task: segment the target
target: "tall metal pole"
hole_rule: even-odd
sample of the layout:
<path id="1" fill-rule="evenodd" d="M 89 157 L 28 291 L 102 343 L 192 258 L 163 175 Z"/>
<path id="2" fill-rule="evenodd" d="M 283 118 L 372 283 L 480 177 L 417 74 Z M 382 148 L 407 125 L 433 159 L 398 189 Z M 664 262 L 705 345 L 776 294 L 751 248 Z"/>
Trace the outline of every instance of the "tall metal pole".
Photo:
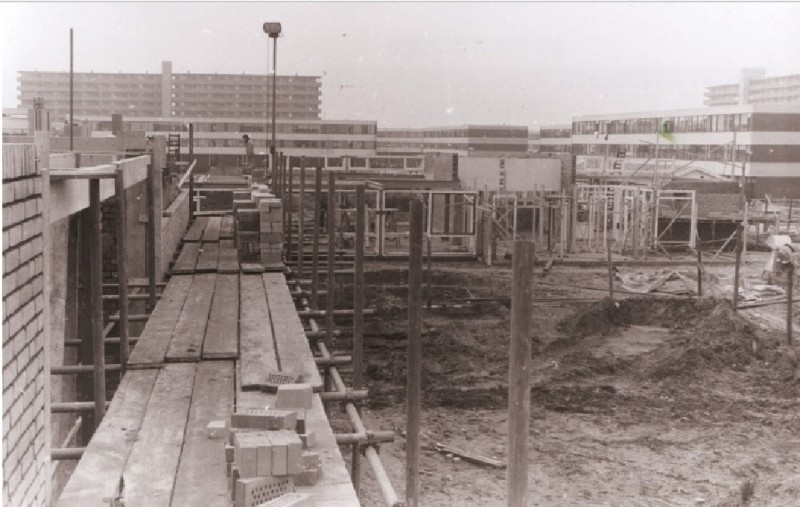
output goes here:
<path id="1" fill-rule="evenodd" d="M 509 352 L 509 369 L 508 468 L 507 473 L 508 507 L 526 507 L 528 503 L 528 449 L 530 414 L 531 346 L 530 333 L 532 323 L 533 271 L 535 260 L 535 245 L 533 241 L 518 240 L 514 242 L 512 286 L 511 333 Z"/>
<path id="2" fill-rule="evenodd" d="M 70 86 L 70 112 L 69 147 L 71 152 L 74 151 L 73 131 L 74 123 L 74 100 L 73 65 L 74 61 L 73 40 L 73 29 L 70 27 L 70 76 L 69 80 Z"/>
<path id="3" fill-rule="evenodd" d="M 334 261 L 336 241 L 335 236 L 336 215 L 335 186 L 335 173 L 330 171 L 328 181 L 328 200 L 326 221 L 327 219 L 328 243 L 326 293 L 326 344 L 332 356 L 334 351 L 334 335 L 333 331 L 334 321 L 335 281 Z M 326 392 L 330 390 L 331 377 L 329 368 L 326 368 L 325 382 L 326 384 Z"/>
<path id="4" fill-rule="evenodd" d="M 273 39 L 273 71 L 272 94 L 272 149 L 273 159 L 275 159 L 277 153 L 276 134 L 276 92 L 277 70 L 277 34 L 269 37 Z M 277 168 L 277 165 L 273 166 Z"/>
<path id="5" fill-rule="evenodd" d="M 272 173 L 271 177 L 272 181 L 271 184 L 272 192 L 277 195 L 275 186 L 276 178 L 275 169 L 276 165 L 274 160 L 275 154 L 271 146 L 267 149 L 268 141 L 268 136 L 270 117 L 270 105 L 269 82 L 268 78 L 270 69 L 269 62 L 269 43 L 270 37 L 267 37 L 267 49 L 266 53 L 267 57 L 267 86 L 265 118 L 264 132 L 265 136 L 265 149 L 269 155 L 266 157 L 265 164 L 265 171 L 270 171 L 270 167 Z"/>
<path id="6" fill-rule="evenodd" d="M 414 199 L 411 203 L 409 250 L 408 301 L 408 332 L 406 421 L 406 507 L 419 507 L 419 470 L 420 452 L 421 392 L 421 363 L 422 349 L 421 344 L 423 281 L 423 202 Z"/>
<path id="7" fill-rule="evenodd" d="M 355 246 L 354 259 L 354 298 L 352 360 L 353 364 L 353 389 L 363 389 L 363 317 L 364 295 L 364 242 L 366 222 L 365 215 L 365 185 L 359 185 L 356 189 Z M 352 475 L 353 483 L 357 493 L 359 493 L 361 464 L 360 445 L 355 443 L 352 450 Z"/>
<path id="8" fill-rule="evenodd" d="M 305 207 L 305 193 L 306 181 L 305 183 L 306 165 L 305 156 L 301 156 L 299 198 L 299 218 L 298 222 L 299 228 L 297 243 L 297 266 L 298 278 L 302 278 L 303 272 L 305 231 L 304 233 L 305 223 L 304 213 Z"/>
<path id="9" fill-rule="evenodd" d="M 127 216 L 123 169 L 118 166 L 116 170 L 115 185 L 115 191 L 117 207 L 116 225 L 117 229 L 117 265 L 119 292 L 119 318 L 120 354 L 120 363 L 124 369 L 127 364 L 129 353 L 128 290 L 127 255 L 127 229 L 126 220 Z"/>
<path id="10" fill-rule="evenodd" d="M 312 238 L 312 300 L 314 309 L 319 309 L 318 290 L 318 285 L 319 277 L 318 273 L 319 263 L 319 251 L 321 203 L 321 189 L 322 169 L 319 165 L 315 171 L 314 204 L 314 214 Z"/>

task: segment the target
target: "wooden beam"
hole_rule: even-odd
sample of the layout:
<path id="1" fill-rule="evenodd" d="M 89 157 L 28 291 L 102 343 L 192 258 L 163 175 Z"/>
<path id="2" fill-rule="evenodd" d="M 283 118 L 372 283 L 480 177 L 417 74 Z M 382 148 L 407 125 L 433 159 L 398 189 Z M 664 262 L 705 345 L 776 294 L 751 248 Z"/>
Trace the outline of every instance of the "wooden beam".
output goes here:
<path id="1" fill-rule="evenodd" d="M 421 420 L 421 362 L 422 296 L 423 282 L 422 278 L 423 248 L 423 203 L 413 199 L 411 206 L 409 245 L 408 337 L 406 410 L 407 414 L 406 423 L 407 440 L 406 445 L 406 506 L 411 507 L 419 507 L 420 426 Z"/>
<path id="2" fill-rule="evenodd" d="M 102 240 L 101 223 L 102 219 L 99 180 L 94 179 L 89 181 L 90 204 L 89 211 L 90 215 L 91 231 L 89 238 L 90 276 L 91 326 L 92 332 L 94 376 L 93 387 L 95 427 L 99 425 L 105 412 L 105 400 L 106 396 L 103 323 L 102 280 Z"/>

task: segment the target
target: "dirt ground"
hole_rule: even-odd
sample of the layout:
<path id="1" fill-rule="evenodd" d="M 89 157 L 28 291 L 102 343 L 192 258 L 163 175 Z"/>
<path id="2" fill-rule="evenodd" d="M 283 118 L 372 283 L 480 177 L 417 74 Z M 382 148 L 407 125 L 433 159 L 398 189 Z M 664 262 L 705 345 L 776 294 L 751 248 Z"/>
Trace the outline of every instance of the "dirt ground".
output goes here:
<path id="1" fill-rule="evenodd" d="M 529 467 L 530 506 L 800 506 L 800 375 L 797 358 L 800 347 L 785 345 L 781 305 L 734 314 L 729 303 L 709 298 L 623 295 L 614 302 L 603 298 L 608 279 L 605 269 L 555 266 L 548 274 L 536 269 L 535 299 L 571 298 L 563 302 L 537 302 L 533 312 L 533 377 Z M 477 263 L 441 263 L 432 266 L 431 310 L 425 311 L 423 345 L 423 449 L 421 465 L 421 504 L 427 506 L 504 506 L 506 470 L 477 465 L 431 449 L 437 442 L 500 461 L 506 460 L 510 266 L 487 267 Z M 367 270 L 367 301 L 379 311 L 367 321 L 366 352 L 370 404 L 363 409 L 368 429 L 396 430 L 396 442 L 381 446 L 380 454 L 400 498 L 404 497 L 405 457 L 406 286 L 404 262 L 369 264 Z M 363 462 L 362 495 L 364 506 L 385 505 L 368 464 Z M 749 263 L 744 276 L 758 276 L 758 262 Z M 723 279 L 732 266 L 712 268 Z M 333 421 L 347 431 L 344 416 Z"/>

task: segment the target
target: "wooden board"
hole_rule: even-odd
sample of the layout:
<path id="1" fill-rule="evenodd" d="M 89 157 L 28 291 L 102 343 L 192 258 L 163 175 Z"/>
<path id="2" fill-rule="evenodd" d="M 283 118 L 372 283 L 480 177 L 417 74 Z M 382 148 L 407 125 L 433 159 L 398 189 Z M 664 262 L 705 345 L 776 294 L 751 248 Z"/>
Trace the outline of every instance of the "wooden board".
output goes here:
<path id="1" fill-rule="evenodd" d="M 199 361 L 200 357 L 214 291 L 216 278 L 216 274 L 197 274 L 194 278 L 189 294 L 173 332 L 165 358 L 167 362 Z"/>
<path id="2" fill-rule="evenodd" d="M 241 262 L 241 269 L 243 273 L 254 274 L 259 274 L 264 272 L 264 267 L 261 263 L 255 262 Z"/>
<path id="3" fill-rule="evenodd" d="M 219 245 L 220 245 L 217 270 L 218 273 L 238 273 L 239 271 L 238 251 L 234 246 L 232 240 L 220 240 Z"/>
<path id="4" fill-rule="evenodd" d="M 268 307 L 262 277 L 258 275 L 241 275 L 240 280 L 240 356 L 241 382 L 243 390 L 254 389 L 265 379 L 267 371 L 278 371 L 278 366 Z"/>
<path id="5" fill-rule="evenodd" d="M 127 461 L 123 475 L 124 487 L 122 497 L 125 507 L 169 507 L 176 474 L 183 444 L 196 368 L 195 364 L 173 364 L 164 366 L 160 371 L 151 394 L 139 432 Z"/>
<path id="6" fill-rule="evenodd" d="M 201 247 L 196 267 L 196 272 L 202 273 L 217 272 L 219 250 L 219 243 L 208 243 L 204 242 Z"/>
<path id="7" fill-rule="evenodd" d="M 183 241 L 186 242 L 200 242 L 205 228 L 208 222 L 208 217 L 196 217 L 194 222 L 184 236 Z"/>
<path id="8" fill-rule="evenodd" d="M 171 270 L 172 274 L 194 274 L 195 272 L 199 255 L 200 243 L 184 243 L 182 247 L 181 252 Z"/>
<path id="9" fill-rule="evenodd" d="M 206 427 L 211 420 L 227 420 L 233 410 L 234 400 L 234 361 L 203 361 L 198 364 L 182 452 L 178 469 L 172 501 L 172 506 L 230 507 L 230 498 L 227 487 L 223 449 L 224 440 L 207 438 Z"/>
<path id="10" fill-rule="evenodd" d="M 238 328 L 239 306 L 239 275 L 217 275 L 207 328 L 202 350 L 202 357 L 211 359 L 226 358 L 236 358 L 238 354 Z"/>
<path id="11" fill-rule="evenodd" d="M 266 273 L 262 275 L 266 291 L 277 351 L 280 370 L 303 375 L 303 382 L 311 384 L 316 393 L 322 390 L 323 384 L 320 376 L 304 330 L 292 297 L 283 275 L 278 273 Z"/>
<path id="12" fill-rule="evenodd" d="M 108 507 L 109 503 L 107 499 L 114 498 L 120 493 L 119 488 L 126 461 L 138 433 L 150 395 L 157 378 L 158 370 L 152 369 L 126 372 L 121 381 L 100 426 L 95 433 L 56 503 L 56 507 Z"/>
<path id="13" fill-rule="evenodd" d="M 220 240 L 227 239 L 233 239 L 234 235 L 234 219 L 232 215 L 227 215 L 222 218 L 220 228 L 220 234 L 219 236 Z"/>
<path id="14" fill-rule="evenodd" d="M 140 336 L 129 357 L 128 368 L 132 369 L 147 368 L 156 368 L 163 365 L 166 352 L 172 337 L 173 331 L 177 323 L 195 276 L 187 275 L 172 276 L 154 310 L 149 318 Z"/>
<path id="15" fill-rule="evenodd" d="M 204 231 L 202 235 L 202 242 L 218 242 L 220 234 L 220 229 L 222 217 L 208 217 L 208 221 Z"/>

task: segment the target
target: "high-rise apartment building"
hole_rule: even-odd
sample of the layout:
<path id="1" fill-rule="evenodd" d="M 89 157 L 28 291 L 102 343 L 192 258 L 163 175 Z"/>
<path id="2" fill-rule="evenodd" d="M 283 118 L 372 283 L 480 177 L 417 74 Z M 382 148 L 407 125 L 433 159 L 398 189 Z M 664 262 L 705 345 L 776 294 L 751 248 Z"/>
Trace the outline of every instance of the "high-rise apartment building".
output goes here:
<path id="1" fill-rule="evenodd" d="M 172 73 L 172 62 L 164 61 L 160 74 L 104 73 L 74 73 L 74 117 L 107 116 L 116 113 L 131 117 L 158 117 L 162 118 L 203 117 L 271 118 L 272 76 L 252 74 L 216 74 Z M 69 72 L 21 71 L 19 75 L 18 97 L 21 108 L 32 108 L 34 97 L 42 97 L 53 121 L 60 120 L 69 114 Z M 280 118 L 303 119 L 319 119 L 321 108 L 321 82 L 318 76 L 277 76 L 276 97 L 276 116 Z"/>
<path id="2" fill-rule="evenodd" d="M 742 70 L 742 75 L 739 83 L 711 86 L 706 89 L 704 104 L 710 106 L 758 104 L 800 104 L 800 74 L 766 77 L 764 69 L 748 68 Z"/>

